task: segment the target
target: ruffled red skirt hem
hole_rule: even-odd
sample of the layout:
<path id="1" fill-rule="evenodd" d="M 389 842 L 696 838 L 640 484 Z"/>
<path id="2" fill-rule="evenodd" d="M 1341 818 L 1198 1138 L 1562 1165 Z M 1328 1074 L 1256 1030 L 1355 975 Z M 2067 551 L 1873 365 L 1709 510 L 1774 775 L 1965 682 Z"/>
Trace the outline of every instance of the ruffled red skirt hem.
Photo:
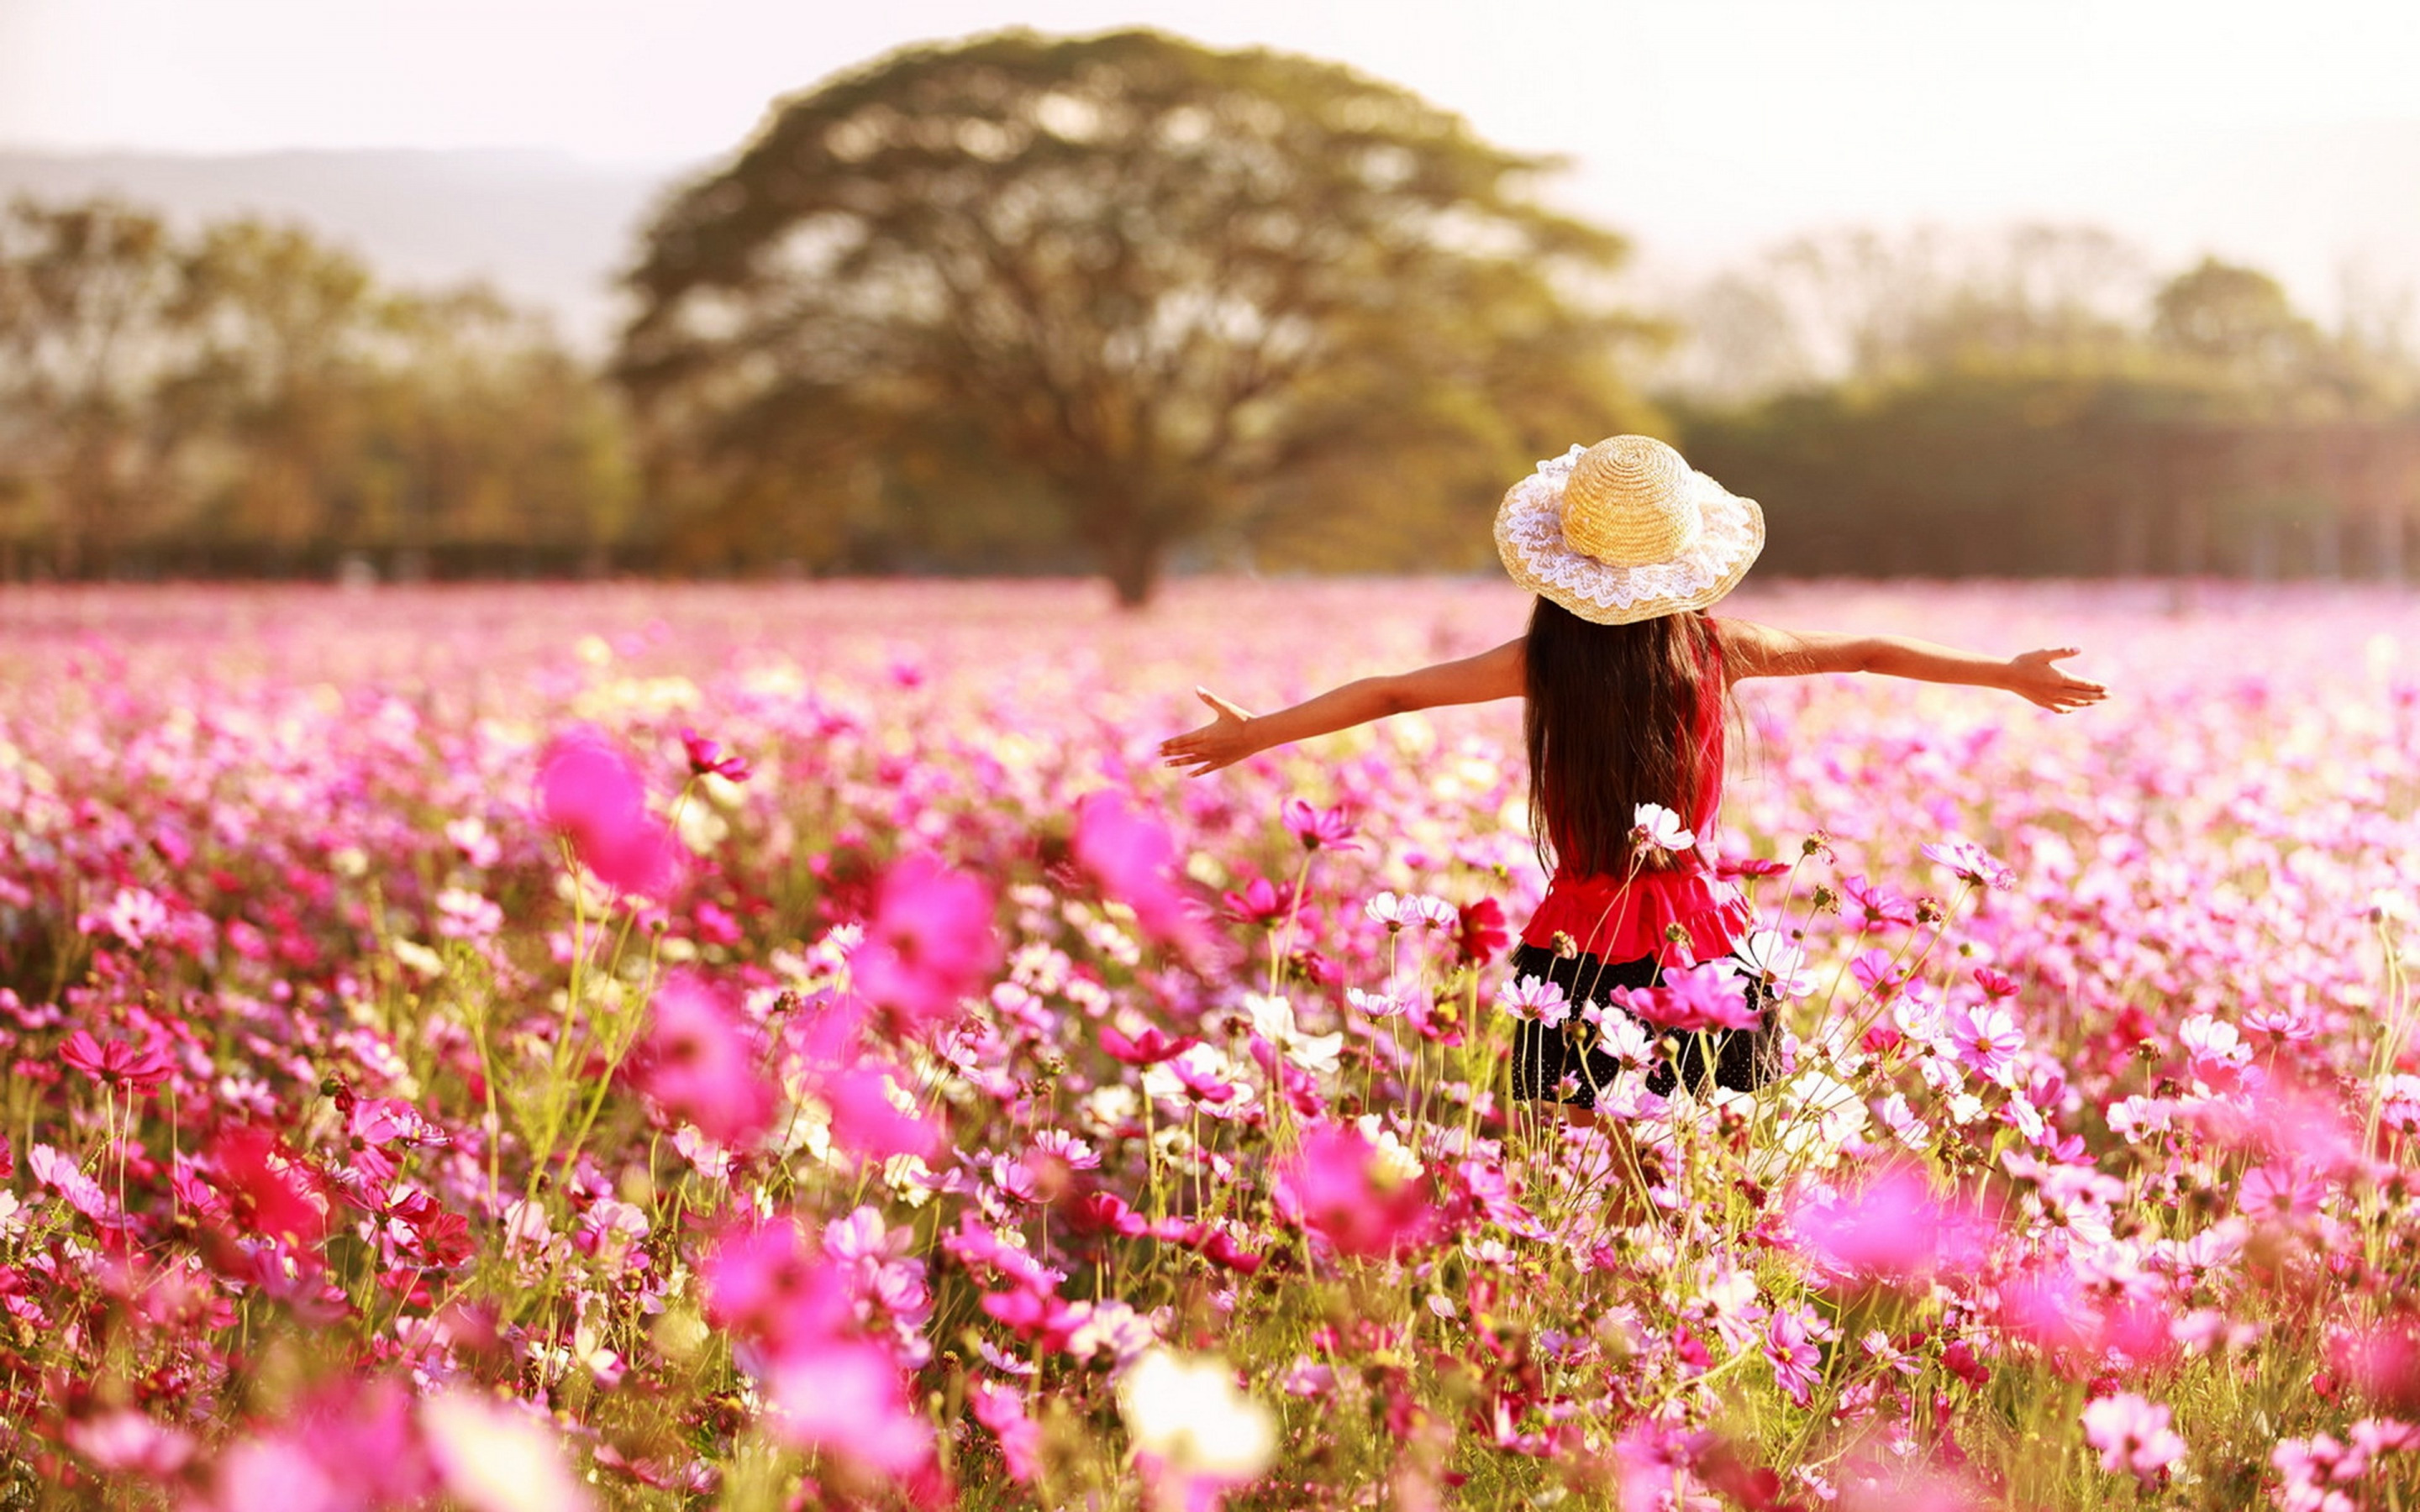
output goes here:
<path id="1" fill-rule="evenodd" d="M 1669 927 L 1676 925 L 1684 933 L 1692 959 L 1702 961 L 1727 955 L 1753 927 L 1754 912 L 1734 886 L 1703 872 L 1652 872 L 1627 879 L 1602 876 L 1555 877 L 1520 936 L 1524 943 L 1552 949 L 1558 933 L 1567 934 L 1577 947 L 1610 964 L 1652 955 L 1673 960 Z"/>

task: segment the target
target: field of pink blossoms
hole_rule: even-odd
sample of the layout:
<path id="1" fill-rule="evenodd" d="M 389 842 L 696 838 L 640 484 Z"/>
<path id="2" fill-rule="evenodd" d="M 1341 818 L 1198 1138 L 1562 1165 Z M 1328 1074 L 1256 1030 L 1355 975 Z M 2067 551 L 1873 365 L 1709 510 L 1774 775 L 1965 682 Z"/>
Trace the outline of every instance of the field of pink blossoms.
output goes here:
<path id="1" fill-rule="evenodd" d="M 1252 707 L 1508 639 L 1527 604 L 1500 584 L 1188 582 L 1131 621 L 1089 585 L 0 593 L 0 1504 L 197 1508 L 936 1507 L 2318 1508 L 2420 1507 L 2420 1064 L 2406 972 L 2420 880 L 2420 600 L 2369 590 L 1792 588 L 1743 592 L 1736 611 L 1800 627 L 1899 630 L 2003 652 L 2073 642 L 2110 702 L 2058 717 L 1999 693 L 1849 679 L 1746 687 L 1717 849 L 1763 916 L 1757 957 L 1786 995 L 1791 1075 L 1755 1098 L 1614 1097 L 1624 1140 L 1504 1102 L 1509 1016 L 1503 954 L 1543 884 L 1525 837 L 1515 704 L 1407 717 L 1187 783 L 1154 763 L 1201 682 Z M 1580 1030 L 1660 1053 L 1619 1015 Z"/>

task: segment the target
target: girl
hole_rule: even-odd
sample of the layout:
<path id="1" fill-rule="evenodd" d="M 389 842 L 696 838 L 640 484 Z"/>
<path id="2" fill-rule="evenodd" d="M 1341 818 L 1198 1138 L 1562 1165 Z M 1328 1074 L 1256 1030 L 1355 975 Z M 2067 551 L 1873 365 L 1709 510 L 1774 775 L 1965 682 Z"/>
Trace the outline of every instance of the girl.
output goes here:
<path id="1" fill-rule="evenodd" d="M 1538 596 L 1526 636 L 1467 659 L 1350 683 L 1284 710 L 1257 717 L 1202 688 L 1214 721 L 1163 742 L 1165 763 L 1201 776 L 1266 748 L 1413 709 L 1524 696 L 1533 838 L 1552 880 L 1511 960 L 1517 980 L 1554 982 L 1571 1003 L 1613 1001 L 1615 989 L 1662 985 L 1665 967 L 1732 953 L 1747 933 L 1752 915 L 1735 887 L 1715 878 L 1701 843 L 1715 818 L 1723 770 L 1723 707 L 1742 678 L 1857 671 L 2001 688 L 2059 713 L 2102 701 L 2106 689 L 2053 666 L 2077 648 L 2038 649 L 2003 660 L 1899 637 L 1793 632 L 1704 612 L 1740 580 L 1764 544 L 1761 509 L 1690 469 L 1671 447 L 1644 436 L 1619 436 L 1548 462 L 1508 492 L 1496 517 L 1496 541 L 1511 577 Z M 1559 1026 L 1527 1016 L 1516 1024 L 1512 1059 L 1514 1096 L 1560 1103 L 1573 1122 L 1592 1122 L 1596 1097 L 1621 1068 L 1573 1013 Z M 1660 1094 L 1683 1075 L 1700 1088 L 1711 1052 L 1716 1084 L 1748 1091 L 1772 1076 L 1770 995 L 1760 988 L 1755 1029 L 1687 1036 L 1676 1067 L 1659 1062 L 1647 1085 Z"/>

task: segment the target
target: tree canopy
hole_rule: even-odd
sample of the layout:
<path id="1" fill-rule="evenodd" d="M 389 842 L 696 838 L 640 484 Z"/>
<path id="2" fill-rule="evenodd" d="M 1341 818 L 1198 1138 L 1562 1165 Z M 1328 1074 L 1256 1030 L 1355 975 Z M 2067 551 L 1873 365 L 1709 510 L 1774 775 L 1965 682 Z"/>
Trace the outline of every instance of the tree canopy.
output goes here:
<path id="1" fill-rule="evenodd" d="M 1611 307 L 1603 286 L 1626 252 L 1621 238 L 1542 207 L 1530 192 L 1554 161 L 1499 150 L 1418 96 L 1335 65 L 1267 51 L 1219 52 L 1144 30 L 1071 39 L 1015 32 L 900 53 L 780 104 L 737 158 L 676 194 L 647 233 L 630 284 L 640 301 L 615 366 L 634 402 L 663 534 L 706 561 L 780 551 L 814 567 L 1006 563 L 1054 544 L 1083 548 L 1129 605 L 1146 598 L 1173 548 L 1189 542 L 1229 556 L 1255 548 L 1364 569 L 1477 565 L 1489 556 L 1485 520 L 1504 485 L 1546 450 L 1641 423 L 1617 364 L 1653 328 Z"/>

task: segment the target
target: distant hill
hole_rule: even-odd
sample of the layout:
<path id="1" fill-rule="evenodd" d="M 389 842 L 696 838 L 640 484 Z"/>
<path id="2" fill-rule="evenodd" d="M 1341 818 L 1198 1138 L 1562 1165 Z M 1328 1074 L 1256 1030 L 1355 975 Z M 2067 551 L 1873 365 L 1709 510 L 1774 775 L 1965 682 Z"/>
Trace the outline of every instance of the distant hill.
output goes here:
<path id="1" fill-rule="evenodd" d="M 2183 123 L 2094 147 L 2087 162 L 2065 141 L 2048 140 L 2030 157 L 1912 187 L 1875 164 L 1842 162 L 1833 176 L 1767 177 L 1703 155 L 1683 134 L 1652 153 L 1579 153 L 1575 172 L 1552 197 L 1634 237 L 1641 255 L 1635 291 L 1649 302 L 1666 302 L 1711 271 L 1807 229 L 1848 224 L 1999 224 L 2024 219 L 2101 224 L 2142 247 L 2160 268 L 2178 269 L 2208 251 L 2277 274 L 2304 307 L 2331 321 L 2351 301 L 2372 307 L 2420 291 L 2420 122 L 2402 120 L 2316 126 L 2242 126 L 2218 130 Z M 556 312 L 566 337 L 592 353 L 609 345 L 620 308 L 612 285 L 656 198 L 702 165 L 606 165 L 551 150 L 324 150 L 212 156 L 138 152 L 80 153 L 0 149 L 0 197 L 23 190 L 50 198 L 112 189 L 187 220 L 247 210 L 302 221 L 365 255 L 383 275 L 409 284 L 439 284 L 483 275 L 521 301 Z"/>
<path id="2" fill-rule="evenodd" d="M 244 211 L 302 223 L 360 255 L 385 278 L 412 285 L 438 285 L 483 276 L 520 302 L 554 312 L 565 335 L 584 350 L 599 351 L 609 343 L 619 309 L 612 285 L 657 196 L 679 179 L 684 169 L 599 165 L 562 153 L 530 150 L 391 150 L 291 151 L 229 156 L 0 151 L 0 199 L 23 192 L 50 200 L 108 190 L 161 209 L 181 224 Z"/>

